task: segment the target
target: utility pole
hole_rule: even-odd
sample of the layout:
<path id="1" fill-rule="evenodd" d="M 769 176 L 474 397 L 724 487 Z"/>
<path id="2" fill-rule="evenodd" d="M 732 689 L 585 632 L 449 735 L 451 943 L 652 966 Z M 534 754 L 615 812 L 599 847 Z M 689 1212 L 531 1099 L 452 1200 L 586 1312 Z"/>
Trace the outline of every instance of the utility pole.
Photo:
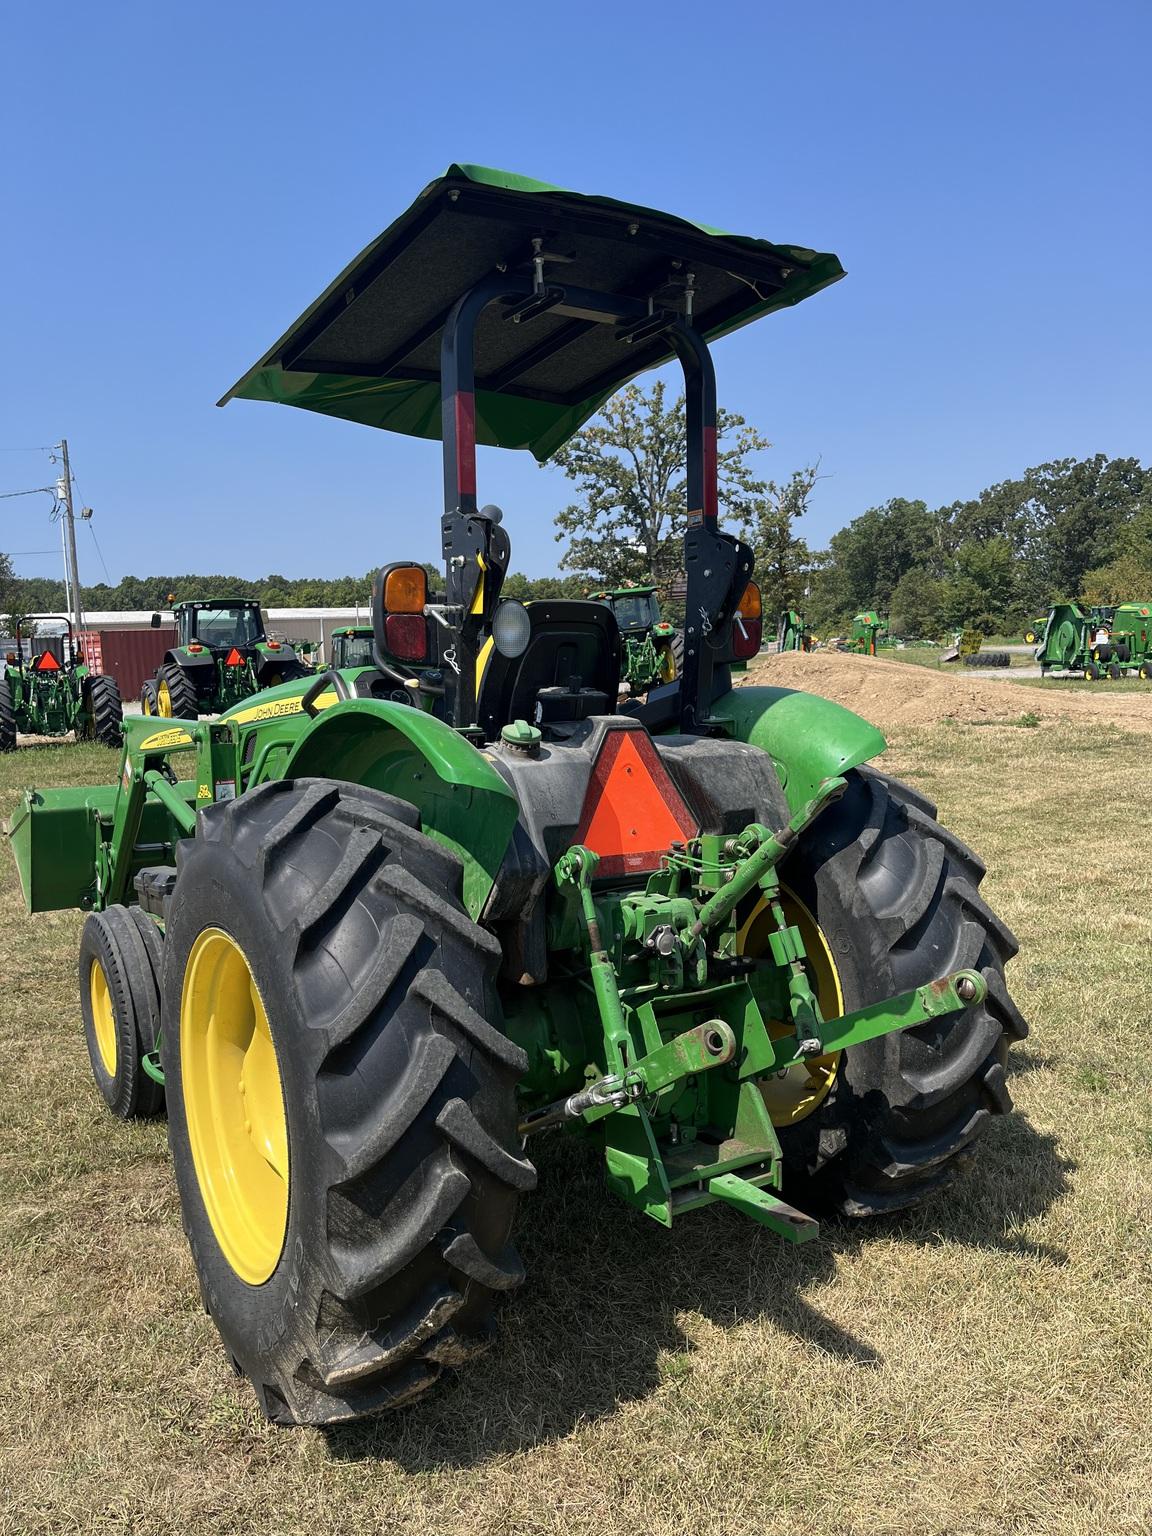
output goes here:
<path id="1" fill-rule="evenodd" d="M 61 480 L 62 497 L 64 504 L 64 531 L 67 579 L 66 584 L 71 586 L 71 616 L 73 621 L 76 646 L 80 647 L 80 633 L 83 627 L 83 618 L 76 548 L 72 487 L 67 440 L 62 438 L 60 447 L 63 469 Z"/>

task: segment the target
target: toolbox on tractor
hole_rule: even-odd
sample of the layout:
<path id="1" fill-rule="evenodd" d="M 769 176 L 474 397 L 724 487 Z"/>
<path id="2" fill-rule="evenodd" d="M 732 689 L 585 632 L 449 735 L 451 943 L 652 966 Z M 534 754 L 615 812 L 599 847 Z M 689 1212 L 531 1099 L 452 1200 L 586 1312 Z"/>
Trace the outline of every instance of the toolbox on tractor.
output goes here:
<path id="1" fill-rule="evenodd" d="M 32 907 L 89 907 L 81 948 L 81 1004 L 95 1080 L 116 1114 L 151 1113 L 162 1084 L 183 1213 L 204 1295 L 231 1357 L 276 1421 L 330 1424 L 405 1403 L 485 1344 L 494 1302 L 524 1278 L 513 1244 L 515 1206 L 536 1184 L 532 1154 L 550 1127 L 584 1136 L 616 1197 L 666 1227 L 702 1206 L 722 1204 L 796 1243 L 816 1235 L 817 1220 L 786 1197 L 795 1188 L 852 1217 L 895 1211 L 946 1185 L 993 1113 L 1006 1109 L 1005 1051 L 1026 1029 L 1003 984 L 1013 938 L 976 895 L 983 866 L 937 823 L 925 797 L 867 766 L 885 744 L 870 724 L 828 701 L 782 688 L 731 686 L 730 666 L 759 650 L 762 619 L 749 548 L 718 524 L 715 384 L 708 340 L 815 293 L 842 274 L 834 256 L 719 232 L 651 210 L 474 167 L 453 166 L 349 266 L 226 397 L 271 400 L 443 442 L 445 594 L 433 600 L 422 565 L 394 560 L 374 584 L 372 668 L 329 671 L 237 703 L 218 720 L 129 721 L 120 778 L 105 791 L 33 791 L 12 833 L 25 894 Z M 619 704 L 620 624 L 604 602 L 503 600 L 511 543 L 499 511 L 477 498 L 477 442 L 551 453 L 626 379 L 673 358 L 683 367 L 687 400 L 687 603 L 683 665 L 674 681 Z M 78 848 L 64 881 L 42 869 L 59 827 Z"/>

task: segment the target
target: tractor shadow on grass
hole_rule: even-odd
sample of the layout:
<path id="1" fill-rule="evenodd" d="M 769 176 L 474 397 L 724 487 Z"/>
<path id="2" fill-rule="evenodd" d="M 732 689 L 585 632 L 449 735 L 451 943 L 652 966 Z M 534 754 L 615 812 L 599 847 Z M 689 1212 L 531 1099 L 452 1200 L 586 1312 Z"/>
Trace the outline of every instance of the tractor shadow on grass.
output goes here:
<path id="1" fill-rule="evenodd" d="M 866 1223 L 830 1222 L 818 1241 L 795 1249 L 734 1212 L 717 1206 L 691 1214 L 669 1232 L 606 1196 L 597 1159 L 587 1147 L 555 1137 L 538 1149 L 539 1192 L 523 1204 L 516 1235 L 529 1280 L 499 1313 L 496 1340 L 487 1356 L 444 1378 L 425 1398 L 380 1419 L 327 1432 L 330 1454 L 341 1460 L 390 1460 L 408 1472 L 472 1466 L 563 1438 L 582 1423 L 612 1415 L 625 1402 L 644 1398 L 691 1369 L 692 1342 L 677 1319 L 690 1312 L 721 1328 L 756 1322 L 789 1333 L 813 1351 L 875 1369 L 883 1359 L 868 1342 L 846 1331 L 803 1298 L 807 1288 L 834 1275 L 838 1255 L 849 1255 L 879 1237 L 926 1245 L 959 1243 L 1011 1254 L 1034 1263 L 1061 1264 L 1065 1256 L 1016 1234 L 1064 1193 L 1070 1165 L 1060 1159 L 1054 1139 L 1037 1133 L 1017 1114 L 992 1126 L 973 1165 L 949 1192 L 913 1213 Z"/>

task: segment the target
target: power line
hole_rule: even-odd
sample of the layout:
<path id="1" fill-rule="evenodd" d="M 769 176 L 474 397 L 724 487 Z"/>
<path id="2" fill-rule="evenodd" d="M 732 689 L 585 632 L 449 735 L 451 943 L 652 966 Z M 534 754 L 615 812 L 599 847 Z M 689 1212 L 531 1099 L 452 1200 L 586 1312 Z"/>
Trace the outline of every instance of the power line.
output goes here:
<path id="1" fill-rule="evenodd" d="M 25 496 L 43 493 L 51 494 L 55 497 L 56 493 L 54 485 L 49 487 L 39 487 L 26 490 L 15 491 L 6 493 L 0 493 L 0 499 L 8 499 Z"/>
<path id="2" fill-rule="evenodd" d="M 108 585 L 112 585 L 111 578 L 94 530 L 91 520 L 87 520 L 87 525 L 92 536 L 95 547 Z"/>

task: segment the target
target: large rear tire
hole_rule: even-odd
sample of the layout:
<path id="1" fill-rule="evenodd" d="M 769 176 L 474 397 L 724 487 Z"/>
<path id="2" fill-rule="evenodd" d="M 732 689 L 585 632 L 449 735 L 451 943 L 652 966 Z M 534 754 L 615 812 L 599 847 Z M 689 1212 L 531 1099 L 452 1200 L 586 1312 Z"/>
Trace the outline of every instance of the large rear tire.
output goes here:
<path id="1" fill-rule="evenodd" d="M 985 866 L 960 840 L 937 823 L 933 804 L 909 787 L 865 767 L 848 775 L 850 788 L 842 800 L 825 811 L 781 871 L 784 879 L 816 919 L 834 962 L 846 1011 L 895 995 L 965 967 L 979 970 L 989 985 L 985 1003 L 842 1053 L 831 1088 L 816 1111 L 780 1132 L 786 1163 L 785 1188 L 792 1193 L 809 1180 L 808 1197 L 851 1216 L 868 1216 L 913 1206 L 952 1180 L 992 1117 L 1012 1107 L 1004 1073 L 1008 1044 L 1027 1035 L 1027 1025 L 1007 993 L 1002 971 L 1017 949 L 1014 937 L 977 894 Z"/>
<path id="2" fill-rule="evenodd" d="M 500 947 L 466 912 L 460 900 L 462 868 L 457 858 L 421 833 L 411 805 L 356 785 L 306 779 L 274 782 L 201 812 L 199 836 L 182 844 L 165 940 L 163 1043 L 171 1143 L 187 1233 L 206 1303 L 235 1366 L 252 1380 L 266 1414 L 279 1423 L 328 1424 L 371 1414 L 408 1400 L 483 1345 L 496 1297 L 523 1278 L 509 1238 L 518 1195 L 536 1182 L 516 1135 L 515 1083 L 527 1061 L 503 1032 L 495 985 Z M 259 1096 L 247 1145 L 239 1128 Z M 244 1183 L 254 1142 L 262 1158 Z"/>
<path id="3" fill-rule="evenodd" d="M 95 674 L 87 679 L 85 700 L 88 716 L 86 735 L 107 747 L 120 748 L 123 743 L 123 708 L 119 687 L 115 679 L 107 675 Z"/>
<path id="4" fill-rule="evenodd" d="M 12 700 L 10 687 L 6 679 L 0 677 L 0 752 L 8 752 L 15 751 L 17 746 L 17 728 L 15 711 Z"/>
<path id="5" fill-rule="evenodd" d="M 157 673 L 157 714 L 169 718 L 197 720 L 200 712 L 200 706 L 195 686 L 185 671 L 177 664 L 165 663 Z"/>

